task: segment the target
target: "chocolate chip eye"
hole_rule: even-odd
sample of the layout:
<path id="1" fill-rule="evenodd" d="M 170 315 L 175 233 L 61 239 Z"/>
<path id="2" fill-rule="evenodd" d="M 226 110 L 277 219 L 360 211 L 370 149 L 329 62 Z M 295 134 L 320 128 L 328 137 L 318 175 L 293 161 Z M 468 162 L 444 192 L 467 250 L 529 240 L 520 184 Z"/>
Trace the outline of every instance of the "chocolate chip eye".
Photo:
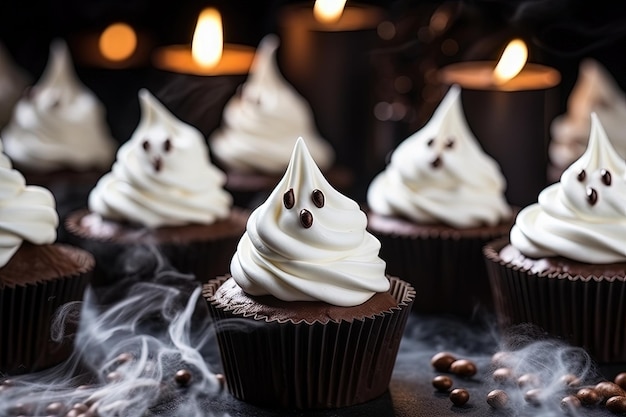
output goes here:
<path id="1" fill-rule="evenodd" d="M 168 138 L 164 141 L 163 146 L 163 148 L 164 152 L 168 153 L 170 152 L 172 148 L 172 144 L 170 139 Z"/>
<path id="2" fill-rule="evenodd" d="M 427 141 L 427 146 L 430 147 L 434 144 L 434 138 L 432 138 Z"/>
<path id="3" fill-rule="evenodd" d="M 455 140 L 450 138 L 450 140 L 449 138 L 445 146 L 445 147 L 449 149 L 453 148 L 455 143 L 454 141 Z"/>
<path id="4" fill-rule="evenodd" d="M 588 188 L 586 192 L 587 196 L 587 200 L 589 204 L 593 206 L 594 205 L 597 203 L 598 198 L 596 190 L 592 188 Z"/>
<path id="5" fill-rule="evenodd" d="M 286 208 L 289 209 L 293 208 L 295 204 L 295 199 L 294 192 L 292 188 L 291 188 L 286 192 L 284 193 L 283 198 L 283 203 Z"/>
<path id="6" fill-rule="evenodd" d="M 309 228 L 312 226 L 313 222 L 313 217 L 311 213 L 307 210 L 306 209 L 302 209 L 299 214 L 301 225 L 305 228 Z"/>
<path id="7" fill-rule="evenodd" d="M 607 186 L 611 185 L 612 180 L 610 172 L 608 170 L 602 169 L 601 172 L 601 178 L 603 183 Z"/>
<path id="8" fill-rule="evenodd" d="M 325 203 L 325 199 L 324 195 L 321 190 L 317 189 L 315 189 L 312 193 L 311 197 L 313 202 L 316 207 L 321 208 L 323 207 Z"/>
<path id="9" fill-rule="evenodd" d="M 442 165 L 442 161 L 440 157 L 436 157 L 435 159 L 430 162 L 432 163 L 430 163 L 433 168 L 437 168 L 441 166 Z"/>
<path id="10" fill-rule="evenodd" d="M 584 169 L 583 169 L 578 173 L 577 178 L 579 182 L 580 182 L 584 181 L 586 177 L 586 173 Z"/>

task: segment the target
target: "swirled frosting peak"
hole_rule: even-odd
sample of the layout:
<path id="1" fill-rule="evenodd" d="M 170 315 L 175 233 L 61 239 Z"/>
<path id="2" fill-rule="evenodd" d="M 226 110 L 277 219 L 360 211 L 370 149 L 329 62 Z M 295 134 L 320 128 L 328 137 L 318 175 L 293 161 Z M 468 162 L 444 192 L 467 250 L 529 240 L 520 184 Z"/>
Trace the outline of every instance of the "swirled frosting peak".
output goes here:
<path id="1" fill-rule="evenodd" d="M 597 114 L 591 113 L 591 129 L 587 148 L 583 155 L 563 172 L 560 181 L 544 189 L 538 197 L 538 203 L 528 206 L 519 213 L 510 234 L 511 244 L 528 257 L 539 258 L 559 255 L 577 261 L 594 264 L 626 262 L 626 161 L 619 156 L 611 144 Z"/>
<path id="2" fill-rule="evenodd" d="M 483 151 L 467 125 L 460 102 L 460 88 L 455 85 L 450 89 L 427 124 L 402 142 L 393 153 L 386 169 L 377 175 L 369 186 L 367 194 L 368 205 L 373 212 L 383 215 L 404 217 L 419 223 L 442 223 L 458 228 L 465 228 L 497 224 L 511 216 L 511 210 L 504 197 L 506 183 L 497 163 Z"/>
<path id="3" fill-rule="evenodd" d="M 626 157 L 626 131 L 623 124 L 626 119 L 626 96 L 608 71 L 597 61 L 589 58 L 582 61 L 580 65 L 577 81 L 567 100 L 567 112 L 554 119 L 551 125 L 551 140 L 549 148 L 550 161 L 555 169 L 554 180 L 558 180 L 561 173 L 573 162 L 579 158 L 586 149 L 589 136 L 591 123 L 590 116 L 592 112 L 596 113 L 613 145 L 617 151 L 622 157 Z"/>
<path id="4" fill-rule="evenodd" d="M 247 224 L 247 231 L 242 237 L 231 263 L 232 276 L 245 292 L 251 295 L 270 295 L 285 301 L 321 301 L 340 306 L 354 306 L 365 302 L 376 293 L 388 291 L 389 283 L 385 275 L 385 262 L 378 257 L 380 242 L 366 230 L 367 218 L 357 203 L 335 190 L 326 180 L 312 158 L 302 138 L 298 138 L 290 162 L 283 177 L 266 201 L 251 214 Z"/>
<path id="5" fill-rule="evenodd" d="M 45 188 L 37 186 L 26 186 L 24 176 L 12 167 L 10 160 L 4 153 L 0 143 L 0 267 L 5 266 L 24 241 L 39 245 L 53 243 L 57 237 L 58 216 L 55 206 L 55 200 L 51 193 Z"/>
<path id="6" fill-rule="evenodd" d="M 117 146 L 106 123 L 104 106 L 91 91 L 81 84 L 75 73 L 67 46 L 63 41 L 57 40 L 51 44 L 49 61 L 41 78 L 17 103 L 12 119 L 2 133 L 2 138 L 6 153 L 18 167 L 39 172 L 46 172 L 63 169 L 86 170 L 96 168 L 107 168 L 112 160 Z"/>
<path id="7" fill-rule="evenodd" d="M 296 138 L 301 136 L 307 138 L 308 146 L 319 167 L 323 170 L 331 166 L 334 159 L 334 151 L 328 142 L 323 139 L 317 131 L 312 111 L 308 103 L 283 77 L 276 62 L 276 51 L 279 45 L 278 36 L 268 35 L 262 39 L 251 67 L 251 73 L 238 94 L 232 97 L 224 108 L 222 126 L 211 135 L 210 142 L 215 159 L 230 169 L 241 171 L 280 174 L 287 166 Z"/>
<path id="8" fill-rule="evenodd" d="M 207 144 L 202 134 L 195 128 L 177 119 L 147 90 L 143 89 L 139 92 L 141 120 L 130 139 L 120 147 L 111 171 L 102 177 L 90 194 L 88 202 L 90 210 L 106 218 L 127 221 L 151 227 L 197 223 L 209 224 L 228 216 L 232 205 L 232 196 L 222 188 L 225 181 L 225 174 L 211 163 Z"/>

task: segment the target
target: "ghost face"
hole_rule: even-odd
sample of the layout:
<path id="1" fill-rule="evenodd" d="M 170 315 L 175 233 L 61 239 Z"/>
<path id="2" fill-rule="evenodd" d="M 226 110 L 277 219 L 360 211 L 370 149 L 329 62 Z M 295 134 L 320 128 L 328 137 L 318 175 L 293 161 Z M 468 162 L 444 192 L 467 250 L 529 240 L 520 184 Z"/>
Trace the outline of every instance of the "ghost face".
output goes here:
<path id="1" fill-rule="evenodd" d="M 152 169 L 154 173 L 158 173 L 162 172 L 167 161 L 173 150 L 173 145 L 172 140 L 168 137 L 157 138 L 149 137 L 145 137 L 139 142 L 141 147 L 140 153 L 142 157 Z"/>
<path id="2" fill-rule="evenodd" d="M 623 203 L 626 192 L 626 183 L 608 168 L 579 168 L 575 170 L 571 169 L 565 172 L 561 180 L 563 191 L 569 205 L 573 207 L 582 214 L 591 219 L 595 218 L 605 220 L 609 218 L 623 218 L 626 214 L 626 208 Z"/>
<path id="3" fill-rule="evenodd" d="M 299 221 L 301 226 L 306 229 L 310 228 L 313 225 L 314 219 L 312 212 L 306 208 L 301 208 L 298 214 Z M 296 200 L 294 190 L 295 189 L 291 188 L 283 194 L 283 205 L 287 210 L 291 210 L 294 208 Z M 325 198 L 323 193 L 320 189 L 316 189 L 311 193 L 310 200 L 316 208 L 322 208 L 325 203 Z"/>

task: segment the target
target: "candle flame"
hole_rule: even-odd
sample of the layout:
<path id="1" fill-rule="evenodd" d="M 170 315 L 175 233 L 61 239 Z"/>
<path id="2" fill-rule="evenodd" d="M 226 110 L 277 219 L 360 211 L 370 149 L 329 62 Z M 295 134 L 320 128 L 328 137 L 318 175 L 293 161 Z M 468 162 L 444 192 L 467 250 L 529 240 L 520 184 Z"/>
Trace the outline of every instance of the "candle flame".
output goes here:
<path id="1" fill-rule="evenodd" d="M 101 34 L 99 40 L 99 49 L 103 57 L 111 61 L 122 61 L 128 58 L 134 53 L 137 46 L 137 36 L 134 30 L 128 25 L 124 23 L 114 23 L 107 27 Z"/>
<path id="2" fill-rule="evenodd" d="M 528 55 L 528 50 L 526 45 L 521 39 L 513 39 L 507 46 L 494 70 L 493 76 L 495 84 L 501 84 L 505 83 L 518 75 L 526 63 Z"/>
<path id="3" fill-rule="evenodd" d="M 314 15 L 317 20 L 322 23 L 332 23 L 337 21 L 341 18 L 345 6 L 346 0 L 316 0 L 313 9 Z"/>
<path id="4" fill-rule="evenodd" d="M 212 67 L 218 64 L 221 59 L 223 51 L 223 32 L 221 15 L 215 8 L 208 8 L 203 10 L 199 16 L 192 40 L 192 56 L 195 62 L 204 67 Z"/>

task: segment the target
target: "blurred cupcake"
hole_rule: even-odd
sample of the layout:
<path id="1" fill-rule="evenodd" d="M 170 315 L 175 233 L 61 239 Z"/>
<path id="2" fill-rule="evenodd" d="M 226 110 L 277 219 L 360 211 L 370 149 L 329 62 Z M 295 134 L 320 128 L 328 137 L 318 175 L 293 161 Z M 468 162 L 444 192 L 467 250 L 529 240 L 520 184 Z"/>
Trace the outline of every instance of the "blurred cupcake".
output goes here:
<path id="1" fill-rule="evenodd" d="M 204 293 L 214 320 L 228 389 L 238 399 L 259 405 L 292 409 L 329 408 L 348 406 L 368 401 L 387 391 L 399 345 L 415 294 L 411 286 L 397 278 L 385 277 L 385 262 L 378 257 L 380 244 L 366 229 L 367 218 L 356 203 L 331 187 L 314 162 L 303 141 L 298 139 L 286 172 L 267 200 L 252 213 L 230 266 L 232 277 L 226 276 L 209 281 L 204 287 Z"/>
<path id="2" fill-rule="evenodd" d="M 626 328 L 622 319 L 626 308 L 626 228 L 626 164 L 612 146 L 597 115 L 592 113 L 590 134 L 587 149 L 580 158 L 564 171 L 559 182 L 549 186 L 539 194 L 538 203 L 530 205 L 519 212 L 509 237 L 489 243 L 484 249 L 500 324 L 504 327 L 521 323 L 531 323 L 541 327 L 551 335 L 562 338 L 577 346 L 583 346 L 598 362 L 626 362 Z"/>
<path id="3" fill-rule="evenodd" d="M 387 263 L 387 273 L 405 278 L 422 294 L 413 305 L 413 310 L 422 313 L 453 313 L 469 317 L 477 308 L 490 310 L 493 305 L 485 266 L 481 250 L 486 242 L 508 233 L 512 222 L 512 210 L 504 198 L 505 180 L 497 163 L 483 151 L 467 125 L 460 102 L 460 87 L 453 86 L 426 125 L 405 140 L 395 149 L 385 170 L 378 174 L 370 184 L 367 193 L 369 230 L 382 241 L 381 256 Z"/>
<path id="4" fill-rule="evenodd" d="M 67 303 L 81 300 L 94 266 L 94 259 L 89 253 L 71 246 L 55 244 L 58 219 L 53 196 L 47 189 L 36 186 L 26 186 L 24 178 L 17 170 L 13 169 L 10 160 L 0 152 L 0 374 L 14 374 L 34 371 L 55 365 L 68 357 L 72 348 L 71 338 L 67 334 L 61 339 L 52 340 L 51 328 L 57 309 Z"/>
<path id="5" fill-rule="evenodd" d="M 87 195 L 102 174 L 109 169 L 117 148 L 117 142 L 111 137 L 105 116 L 105 108 L 98 98 L 80 82 L 75 73 L 72 61 L 66 44 L 59 39 L 51 44 L 49 61 L 41 77 L 34 86 L 27 89 L 15 108 L 12 118 L 1 133 L 5 152 L 18 170 L 24 174 L 27 183 L 44 186 L 52 191 L 56 199 L 58 212 L 62 218 L 71 210 L 86 204 Z"/>
<path id="6" fill-rule="evenodd" d="M 295 141 L 299 137 L 305 137 L 311 153 L 322 170 L 329 175 L 329 179 L 335 186 L 346 187 L 351 180 L 345 172 L 334 166 L 335 153 L 332 147 L 317 131 L 312 110 L 304 98 L 284 79 L 277 65 L 276 51 L 279 46 L 278 36 L 268 34 L 261 42 L 251 67 L 249 78 L 241 87 L 240 92 L 229 100 L 224 108 L 222 125 L 209 138 L 209 142 L 216 164 L 224 169 L 227 174 L 226 188 L 232 192 L 238 205 L 256 206 L 268 195 L 282 175 L 288 163 Z"/>
<path id="7" fill-rule="evenodd" d="M 4 45 L 0 41 L 0 128 L 4 127 L 10 119 L 15 105 L 21 96 L 24 90 L 30 81 L 28 75 L 22 70 L 15 65 Z"/>
<path id="8" fill-rule="evenodd" d="M 626 131 L 623 127 L 626 119 L 626 96 L 608 71 L 596 60 L 589 58 L 581 61 L 577 81 L 568 98 L 567 105 L 567 112 L 554 119 L 551 125 L 551 140 L 549 148 L 550 165 L 548 172 L 549 180 L 553 182 L 558 181 L 562 173 L 569 165 L 580 157 L 586 149 L 589 136 L 591 123 L 590 114 L 595 111 L 617 152 L 626 159 Z"/>
<path id="9" fill-rule="evenodd" d="M 248 212 L 233 206 L 230 194 L 223 189 L 225 175 L 211 163 L 205 139 L 197 129 L 177 119 L 147 90 L 143 89 L 139 93 L 141 120 L 130 139 L 120 147 L 111 171 L 101 178 L 89 195 L 88 208 L 75 211 L 69 215 L 65 222 L 70 241 L 93 252 L 99 262 L 124 252 L 129 245 L 156 245 L 179 272 L 194 273 L 199 280 L 205 280 L 226 268 L 244 230 Z M 98 269 L 98 278 L 102 277 L 104 266 Z"/>

